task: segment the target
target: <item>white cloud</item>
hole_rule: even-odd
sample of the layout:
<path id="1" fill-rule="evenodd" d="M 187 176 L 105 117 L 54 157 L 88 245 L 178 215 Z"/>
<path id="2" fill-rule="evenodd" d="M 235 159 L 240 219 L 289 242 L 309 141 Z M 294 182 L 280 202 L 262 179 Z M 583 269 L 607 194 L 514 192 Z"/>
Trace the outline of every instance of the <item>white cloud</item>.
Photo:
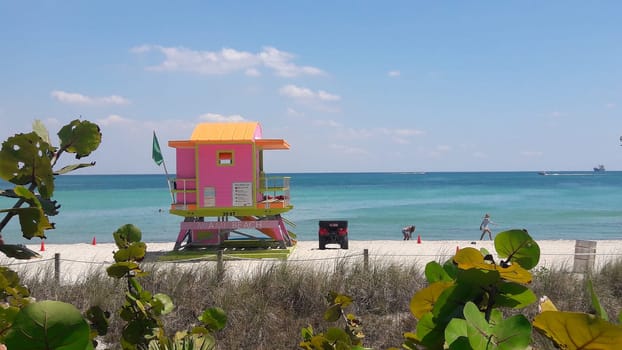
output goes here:
<path id="1" fill-rule="evenodd" d="M 122 125 L 126 125 L 134 122 L 133 120 L 125 118 L 121 116 L 113 114 L 103 119 L 100 119 L 96 122 L 100 125 L 105 126 L 117 125 L 121 124 Z"/>
<path id="2" fill-rule="evenodd" d="M 298 100 L 303 101 L 320 101 L 329 102 L 338 101 L 342 98 L 340 96 L 331 94 L 323 90 L 313 91 L 310 89 L 296 86 L 291 84 L 282 87 L 279 91 L 281 95 Z"/>
<path id="3" fill-rule="evenodd" d="M 207 113 L 200 116 L 199 115 L 199 120 L 211 122 L 239 122 L 246 121 L 246 119 L 239 115 L 234 115 L 224 116 L 219 114 L 211 113 Z"/>
<path id="4" fill-rule="evenodd" d="M 389 77 L 399 77 L 401 74 L 402 73 L 398 70 L 392 70 L 387 73 Z"/>
<path id="5" fill-rule="evenodd" d="M 92 97 L 78 93 L 72 93 L 59 90 L 55 90 L 51 92 L 51 96 L 57 100 L 62 103 L 69 104 L 94 105 L 126 105 L 130 103 L 130 101 L 122 96 L 114 95 L 102 97 Z"/>
<path id="6" fill-rule="evenodd" d="M 295 57 L 293 54 L 270 47 L 266 47 L 260 52 L 254 53 L 227 48 L 223 48 L 219 51 L 199 51 L 181 47 L 167 47 L 155 45 L 141 45 L 131 49 L 130 53 L 141 54 L 157 50 L 165 56 L 164 61 L 155 66 L 147 67 L 148 70 L 161 71 L 179 71 L 190 72 L 208 75 L 221 75 L 241 71 L 250 76 L 258 76 L 262 73 L 257 69 L 263 67 L 273 70 L 277 76 L 294 77 L 304 75 L 320 75 L 325 73 L 318 68 L 309 66 L 298 66 L 292 62 Z"/>
<path id="7" fill-rule="evenodd" d="M 613 109 L 616 108 L 616 103 L 608 103 L 604 106 L 609 109 Z"/>
<path id="8" fill-rule="evenodd" d="M 328 126 L 329 127 L 337 128 L 342 126 L 341 124 L 333 120 L 314 120 L 313 123 L 315 126 L 324 127 Z"/>
<path id="9" fill-rule="evenodd" d="M 302 75 L 319 75 L 323 74 L 322 70 L 309 66 L 298 66 L 290 62 L 295 56 L 287 52 L 271 47 L 265 47 L 262 52 L 258 54 L 262 62 L 265 66 L 274 70 L 277 75 L 285 77 L 294 77 Z"/>
<path id="10" fill-rule="evenodd" d="M 245 71 L 245 75 L 252 77 L 257 77 L 261 76 L 261 72 L 258 70 L 254 68 L 250 68 Z"/>
<path id="11" fill-rule="evenodd" d="M 295 116 L 297 117 L 304 116 L 304 113 L 298 111 L 290 107 L 288 107 L 287 110 L 287 114 L 291 116 Z"/>

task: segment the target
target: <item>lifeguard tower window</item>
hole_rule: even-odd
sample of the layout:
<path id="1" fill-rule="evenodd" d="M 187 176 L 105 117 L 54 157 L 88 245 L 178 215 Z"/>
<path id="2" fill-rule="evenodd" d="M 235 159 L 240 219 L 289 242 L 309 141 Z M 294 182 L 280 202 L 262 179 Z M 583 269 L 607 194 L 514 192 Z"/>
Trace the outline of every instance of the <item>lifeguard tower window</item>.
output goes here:
<path id="1" fill-rule="evenodd" d="M 229 151 L 222 151 L 217 153 L 217 159 L 218 165 L 225 166 L 229 165 L 233 165 L 233 152 Z"/>

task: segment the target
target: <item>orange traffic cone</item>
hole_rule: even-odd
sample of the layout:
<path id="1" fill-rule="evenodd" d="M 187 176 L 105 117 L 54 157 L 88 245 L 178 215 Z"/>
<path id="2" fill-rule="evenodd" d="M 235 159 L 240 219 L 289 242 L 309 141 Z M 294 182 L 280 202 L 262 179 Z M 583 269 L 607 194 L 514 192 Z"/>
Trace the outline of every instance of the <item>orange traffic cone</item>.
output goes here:
<path id="1" fill-rule="evenodd" d="M 92 245 L 96 245 L 96 240 L 95 235 L 92 240 Z"/>
<path id="2" fill-rule="evenodd" d="M 418 235 L 417 242 L 419 244 L 421 244 L 421 239 L 420 235 Z"/>
<path id="3" fill-rule="evenodd" d="M 44 240 L 41 240 L 40 252 L 41 251 L 45 251 L 45 245 Z"/>

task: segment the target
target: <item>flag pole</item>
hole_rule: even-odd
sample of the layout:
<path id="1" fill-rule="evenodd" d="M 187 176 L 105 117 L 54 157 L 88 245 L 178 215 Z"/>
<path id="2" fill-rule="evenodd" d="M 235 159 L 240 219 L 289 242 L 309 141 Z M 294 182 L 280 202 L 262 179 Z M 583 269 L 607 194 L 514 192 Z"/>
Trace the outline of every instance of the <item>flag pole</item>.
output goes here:
<path id="1" fill-rule="evenodd" d="M 152 157 L 155 162 L 158 165 L 162 164 L 164 169 L 165 175 L 166 175 L 168 188 L 171 195 L 172 204 L 174 201 L 174 195 L 173 191 L 171 187 L 171 182 L 166 165 L 159 144 L 156 134 L 154 129 L 153 134 L 153 138 Z"/>

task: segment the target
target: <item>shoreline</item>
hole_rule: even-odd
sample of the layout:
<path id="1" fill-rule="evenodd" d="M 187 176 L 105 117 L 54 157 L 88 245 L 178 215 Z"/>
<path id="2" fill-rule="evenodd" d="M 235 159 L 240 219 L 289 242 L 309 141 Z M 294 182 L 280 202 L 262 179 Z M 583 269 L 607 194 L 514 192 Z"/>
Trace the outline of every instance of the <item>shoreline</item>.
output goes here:
<path id="1" fill-rule="evenodd" d="M 286 262 L 306 268 L 334 268 L 336 264 L 345 262 L 362 263 L 366 251 L 370 263 L 383 263 L 417 267 L 423 269 L 428 262 L 433 260 L 443 262 L 455 254 L 457 249 L 468 247 L 484 248 L 495 255 L 494 241 L 447 240 L 439 241 L 423 241 L 419 243 L 415 240 L 406 241 L 400 240 L 349 240 L 349 249 L 339 249 L 339 245 L 327 245 L 327 249 L 321 251 L 317 241 L 298 241 L 287 259 L 249 259 L 225 260 L 225 272 L 232 277 L 252 273 L 270 264 Z M 18 260 L 4 257 L 0 258 L 0 263 L 22 274 L 54 272 L 55 254 L 59 254 L 60 268 L 60 279 L 64 282 L 77 281 L 85 278 L 94 271 L 103 270 L 114 262 L 113 253 L 118 249 L 114 243 L 98 243 L 94 244 L 79 243 L 75 244 L 45 244 L 42 252 L 40 245 L 25 245 L 30 249 L 40 254 L 41 258 L 26 260 Z M 575 258 L 586 259 L 589 254 L 583 253 L 575 254 L 577 240 L 537 240 L 541 253 L 539 264 L 536 268 L 554 268 L 576 273 Z M 165 262 L 156 262 L 153 257 L 172 251 L 175 242 L 161 242 L 159 243 L 147 243 L 147 256 L 145 263 L 168 265 L 172 264 L 176 267 L 199 268 L 203 266 L 215 269 L 216 261 L 200 260 Z M 622 240 L 595 240 L 596 248 L 593 258 L 593 268 L 597 270 L 607 263 L 622 258 Z"/>

